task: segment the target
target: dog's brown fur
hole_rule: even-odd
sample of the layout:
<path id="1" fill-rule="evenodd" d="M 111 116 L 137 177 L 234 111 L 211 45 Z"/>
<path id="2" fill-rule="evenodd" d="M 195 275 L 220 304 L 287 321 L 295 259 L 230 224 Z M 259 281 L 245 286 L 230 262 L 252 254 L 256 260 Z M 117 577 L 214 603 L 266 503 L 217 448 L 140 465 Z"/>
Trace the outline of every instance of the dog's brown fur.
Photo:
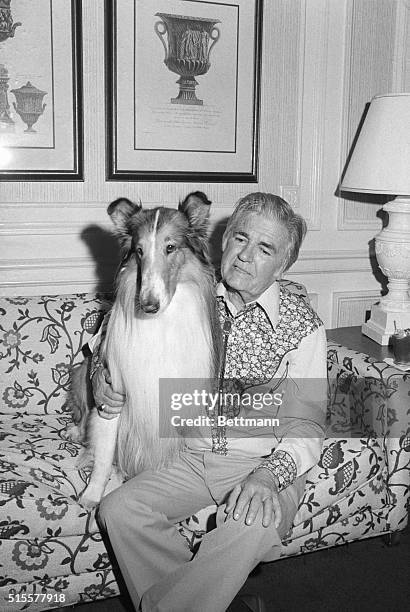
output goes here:
<path id="1" fill-rule="evenodd" d="M 124 390 L 127 399 L 119 419 L 103 419 L 93 410 L 89 416 L 93 401 L 90 379 L 90 358 L 73 369 L 69 400 L 73 413 L 74 426 L 71 435 L 78 440 L 89 439 L 95 453 L 95 460 L 90 482 L 81 499 L 83 505 L 90 508 L 97 504 L 104 490 L 114 456 L 121 473 L 128 479 L 146 468 L 157 469 L 171 461 L 184 443 L 175 433 L 168 438 L 158 438 L 158 383 L 161 378 L 213 378 L 218 372 L 221 337 L 213 289 L 214 280 L 207 249 L 206 233 L 210 202 L 202 192 L 194 192 L 183 201 L 178 210 L 161 208 L 146 211 L 126 200 L 117 200 L 109 206 L 108 211 L 117 229 L 124 253 L 123 265 L 118 276 L 116 297 L 110 316 L 100 353 L 110 372 L 115 390 Z M 83 454 L 81 464 L 86 464 L 93 455 Z M 166 347 L 163 341 L 164 335 L 168 338 Z M 138 369 L 140 363 L 146 364 Z"/>

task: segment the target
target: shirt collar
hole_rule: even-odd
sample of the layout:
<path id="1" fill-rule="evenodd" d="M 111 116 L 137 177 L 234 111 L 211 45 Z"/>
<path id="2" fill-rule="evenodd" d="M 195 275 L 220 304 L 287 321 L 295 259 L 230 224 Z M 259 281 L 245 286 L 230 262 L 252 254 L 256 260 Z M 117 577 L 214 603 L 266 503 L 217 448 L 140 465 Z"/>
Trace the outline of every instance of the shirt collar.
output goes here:
<path id="1" fill-rule="evenodd" d="M 259 305 L 265 312 L 273 328 L 276 327 L 279 317 L 279 299 L 280 291 L 279 282 L 275 280 L 261 295 L 258 299 L 248 303 L 247 305 L 255 303 Z M 216 289 L 216 293 L 217 297 L 222 297 L 232 316 L 236 316 L 238 314 L 238 310 L 230 301 L 228 292 L 225 286 L 222 282 L 218 282 Z"/>

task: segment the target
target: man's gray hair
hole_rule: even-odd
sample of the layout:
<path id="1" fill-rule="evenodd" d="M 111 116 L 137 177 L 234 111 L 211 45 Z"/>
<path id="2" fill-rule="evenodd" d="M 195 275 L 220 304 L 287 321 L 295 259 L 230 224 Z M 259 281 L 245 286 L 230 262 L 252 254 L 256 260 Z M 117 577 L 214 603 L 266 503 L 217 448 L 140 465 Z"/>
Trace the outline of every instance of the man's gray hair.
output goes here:
<path id="1" fill-rule="evenodd" d="M 232 231 L 237 220 L 245 213 L 254 213 L 264 216 L 267 220 L 271 219 L 281 223 L 287 229 L 289 236 L 289 244 L 286 255 L 284 269 L 285 272 L 298 258 L 299 250 L 305 236 L 307 230 L 306 223 L 302 216 L 294 212 L 290 205 L 283 199 L 276 195 L 268 193 L 256 192 L 247 195 L 240 199 L 235 208 L 226 226 L 226 235 Z"/>

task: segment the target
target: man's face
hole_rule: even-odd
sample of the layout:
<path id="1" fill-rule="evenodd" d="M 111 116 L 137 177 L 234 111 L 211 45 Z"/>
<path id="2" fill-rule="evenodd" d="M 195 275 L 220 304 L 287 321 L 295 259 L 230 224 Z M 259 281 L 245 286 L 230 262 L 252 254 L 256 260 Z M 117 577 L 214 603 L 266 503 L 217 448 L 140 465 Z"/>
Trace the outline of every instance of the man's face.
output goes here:
<path id="1" fill-rule="evenodd" d="M 249 212 L 236 220 L 229 234 L 225 233 L 222 244 L 223 252 L 221 263 L 222 278 L 229 289 L 233 290 L 239 294 L 245 303 L 255 300 L 276 280 L 280 277 L 283 271 L 289 242 L 288 230 L 280 223 L 257 213 Z"/>

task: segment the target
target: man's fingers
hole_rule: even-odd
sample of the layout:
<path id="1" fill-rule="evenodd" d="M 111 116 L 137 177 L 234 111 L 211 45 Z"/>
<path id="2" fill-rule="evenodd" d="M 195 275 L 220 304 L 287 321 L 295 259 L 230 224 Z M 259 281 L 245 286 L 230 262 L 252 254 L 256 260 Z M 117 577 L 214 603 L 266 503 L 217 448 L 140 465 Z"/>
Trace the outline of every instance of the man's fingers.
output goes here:
<path id="1" fill-rule="evenodd" d="M 256 519 L 261 520 L 264 527 L 268 527 L 273 521 L 276 528 L 279 527 L 282 517 L 282 512 L 279 500 L 276 486 L 272 487 L 272 482 L 270 478 L 266 484 L 266 478 L 261 475 L 255 476 L 251 474 L 243 481 L 235 486 L 231 492 L 226 503 L 225 512 L 228 514 L 232 513 L 234 520 L 239 520 L 245 513 L 245 525 L 252 525 Z"/>
<path id="2" fill-rule="evenodd" d="M 253 524 L 262 505 L 263 510 L 262 515 L 262 523 L 264 527 L 268 527 L 272 522 L 274 517 L 274 525 L 277 529 L 281 521 L 282 515 L 281 507 L 278 498 L 275 496 L 271 497 L 271 496 L 266 497 L 262 502 L 261 496 L 256 492 L 252 497 L 249 503 L 245 521 L 247 525 Z M 244 509 L 239 509 L 238 512 L 239 516 L 238 517 L 242 515 Z M 235 510 L 234 518 L 237 518 L 236 514 L 238 506 Z"/>
<path id="3" fill-rule="evenodd" d="M 233 517 L 236 521 L 243 515 L 244 511 L 248 506 L 252 497 L 246 488 L 242 489 L 236 503 L 233 513 Z"/>
<path id="4" fill-rule="evenodd" d="M 116 409 L 115 415 L 122 408 L 125 402 L 125 394 L 115 391 L 107 380 L 111 380 L 108 370 L 104 368 L 104 371 L 97 372 L 92 381 L 93 391 L 95 403 L 98 406 L 104 404 Z"/>
<path id="5" fill-rule="evenodd" d="M 272 499 L 273 510 L 274 514 L 274 524 L 275 528 L 278 528 L 282 519 L 282 511 L 280 503 L 278 498 L 275 494 Z"/>
<path id="6" fill-rule="evenodd" d="M 262 523 L 264 527 L 268 527 L 271 524 L 273 516 L 273 500 L 270 496 L 264 501 L 263 508 L 263 514 Z"/>
<path id="7" fill-rule="evenodd" d="M 249 504 L 249 505 L 245 521 L 247 525 L 249 525 L 253 524 L 260 508 L 262 502 L 261 498 L 258 494 L 254 494 Z"/>
<path id="8" fill-rule="evenodd" d="M 107 392 L 102 391 L 94 394 L 94 400 L 96 406 L 105 405 L 109 407 L 109 408 L 113 408 L 117 413 L 123 408 L 125 401 L 125 397 L 121 397 L 117 399 L 113 399 Z"/>
<path id="9" fill-rule="evenodd" d="M 125 398 L 125 394 L 123 394 L 115 390 L 112 386 L 112 379 L 108 369 L 104 369 L 103 374 L 106 382 L 108 386 L 106 390 L 106 395 L 111 397 L 110 398 L 114 401 L 121 401 L 123 402 Z"/>
<path id="10" fill-rule="evenodd" d="M 97 404 L 97 411 L 98 413 L 102 418 L 109 419 L 115 418 L 119 416 L 121 412 L 122 408 L 122 406 L 118 407 L 114 407 L 111 405 L 109 405 L 103 401 L 99 404 Z"/>
<path id="11" fill-rule="evenodd" d="M 123 405 L 125 401 L 125 395 L 122 394 L 115 391 L 110 387 L 109 387 L 105 389 L 105 393 L 104 394 L 107 399 L 109 399 L 110 405 L 119 406 L 119 407 Z"/>
<path id="12" fill-rule="evenodd" d="M 226 504 L 225 511 L 228 514 L 233 511 L 234 508 L 236 504 L 238 498 L 241 492 L 241 487 L 238 483 L 231 492 L 229 496 L 228 500 Z"/>
<path id="13" fill-rule="evenodd" d="M 109 420 L 116 418 L 119 416 L 119 412 L 115 413 L 113 412 L 109 412 L 106 410 L 98 410 L 98 415 L 102 418 Z"/>
<path id="14" fill-rule="evenodd" d="M 118 407 L 116 407 L 112 405 L 103 404 L 104 408 L 104 412 L 108 414 L 116 415 L 120 414 L 122 407 L 122 405 Z"/>

